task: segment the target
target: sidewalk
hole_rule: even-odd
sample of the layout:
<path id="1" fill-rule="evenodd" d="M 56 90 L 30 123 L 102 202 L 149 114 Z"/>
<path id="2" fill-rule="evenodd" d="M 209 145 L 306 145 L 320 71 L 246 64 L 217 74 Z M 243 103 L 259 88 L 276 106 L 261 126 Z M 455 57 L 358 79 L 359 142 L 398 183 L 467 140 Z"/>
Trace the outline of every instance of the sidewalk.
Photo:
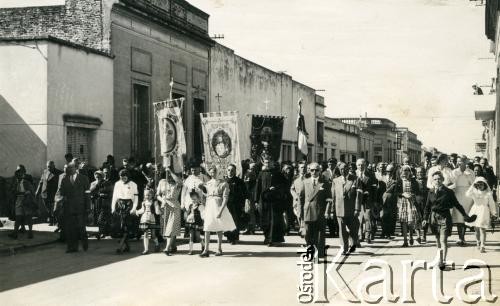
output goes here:
<path id="1" fill-rule="evenodd" d="M 22 234 L 18 233 L 18 239 L 13 239 L 7 236 L 12 232 L 14 226 L 14 222 L 9 220 L 6 218 L 1 218 L 0 220 L 3 224 L 3 226 L 0 230 L 0 256 L 13 255 L 23 250 L 29 249 L 54 243 L 59 239 L 59 234 L 53 231 L 57 228 L 54 226 L 50 226 L 46 223 L 38 224 L 33 224 L 33 239 L 27 239 L 27 233 Z M 87 227 L 87 231 L 90 233 L 97 230 L 93 227 Z"/>

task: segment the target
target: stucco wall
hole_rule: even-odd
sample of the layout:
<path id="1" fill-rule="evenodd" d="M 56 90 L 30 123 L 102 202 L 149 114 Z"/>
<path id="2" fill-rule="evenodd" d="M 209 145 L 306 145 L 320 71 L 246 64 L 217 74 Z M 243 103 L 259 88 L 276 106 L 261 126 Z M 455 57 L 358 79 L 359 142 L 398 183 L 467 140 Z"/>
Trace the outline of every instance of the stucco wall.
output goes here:
<path id="1" fill-rule="evenodd" d="M 114 96 L 115 106 L 114 111 L 115 125 L 114 129 L 115 137 L 114 151 L 117 159 L 131 155 L 132 128 L 132 82 L 138 82 L 149 86 L 151 103 L 167 99 L 169 95 L 169 85 L 172 74 L 171 66 L 173 61 L 185 67 L 186 77 L 185 82 L 175 78 L 174 93 L 183 95 L 186 99 L 185 105 L 187 118 L 185 118 L 186 139 L 188 147 L 188 155 L 192 154 L 193 140 L 192 117 L 193 105 L 193 98 L 201 98 L 208 106 L 208 101 L 209 47 L 180 34 L 116 9 L 112 14 L 112 52 L 115 57 L 114 62 Z M 131 66 L 132 49 L 136 50 L 151 58 L 151 73 L 143 73 L 133 70 Z M 194 89 L 193 76 L 194 70 L 206 72 L 207 78 L 206 84 L 199 90 Z"/>
<path id="2" fill-rule="evenodd" d="M 220 111 L 239 111 L 239 129 L 241 158 L 249 158 L 250 152 L 250 142 L 251 114 L 260 114 L 285 116 L 283 140 L 293 142 L 297 141 L 296 123 L 297 117 L 297 101 L 301 96 L 303 100 L 303 113 L 305 118 L 306 128 L 309 134 L 309 142 L 314 145 L 316 141 L 315 98 L 315 90 L 293 80 L 288 74 L 274 72 L 235 54 L 232 50 L 217 43 L 211 50 L 211 83 L 210 111 L 215 112 L 219 110 L 219 104 L 215 96 L 220 93 Z M 315 149 L 312 156 L 316 156 Z"/>
<path id="3" fill-rule="evenodd" d="M 43 42 L 34 43 L 26 42 L 18 44 L 3 42 L 0 45 L 0 176 L 11 176 L 17 164 L 24 164 L 29 172 L 35 175 L 41 171 L 40 166 L 46 159 L 47 129 L 47 62 L 44 58 L 47 54 L 47 44 Z"/>
<path id="4" fill-rule="evenodd" d="M 64 164 L 64 156 L 66 152 L 66 129 L 62 114 L 80 115 L 99 118 L 102 122 L 101 126 L 91 134 L 90 157 L 91 155 L 90 165 L 99 166 L 108 154 L 113 154 L 113 60 L 108 57 L 53 43 L 49 43 L 48 88 L 48 120 L 49 124 L 47 157 L 55 161 L 59 168 Z"/>

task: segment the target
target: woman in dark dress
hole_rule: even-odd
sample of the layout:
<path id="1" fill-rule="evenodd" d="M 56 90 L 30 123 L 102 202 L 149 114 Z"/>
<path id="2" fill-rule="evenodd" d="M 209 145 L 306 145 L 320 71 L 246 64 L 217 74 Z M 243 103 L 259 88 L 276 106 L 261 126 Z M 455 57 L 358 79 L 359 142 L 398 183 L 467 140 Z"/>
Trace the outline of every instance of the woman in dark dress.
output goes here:
<path id="1" fill-rule="evenodd" d="M 27 224 L 28 228 L 28 237 L 29 239 L 33 238 L 32 225 L 33 227 L 32 218 L 36 210 L 36 203 L 34 197 L 34 188 L 32 183 L 26 174 L 26 170 L 23 165 L 19 165 L 16 170 L 12 185 L 12 192 L 14 199 L 14 207 L 15 223 L 13 232 L 8 236 L 17 240 L 19 228 Z"/>
<path id="2" fill-rule="evenodd" d="M 110 172 L 106 169 L 102 171 L 96 171 L 94 174 L 95 181 L 92 182 L 90 188 L 90 193 L 92 202 L 92 206 L 95 211 L 97 216 L 96 221 L 99 231 L 97 235 L 97 239 L 100 239 L 104 237 L 109 234 L 111 218 L 111 202 L 113 191 L 113 185 L 111 181 L 104 178 L 108 176 L 103 171 Z"/>

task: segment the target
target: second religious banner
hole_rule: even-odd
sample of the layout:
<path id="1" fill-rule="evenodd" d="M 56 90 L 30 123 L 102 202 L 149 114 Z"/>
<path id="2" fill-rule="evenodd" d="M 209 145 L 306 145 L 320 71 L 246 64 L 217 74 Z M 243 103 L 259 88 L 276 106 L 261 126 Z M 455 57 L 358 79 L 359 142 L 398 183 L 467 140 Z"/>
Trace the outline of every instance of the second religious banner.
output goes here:
<path id="1" fill-rule="evenodd" d="M 238 134 L 238 126 L 237 122 L 238 118 L 238 112 L 233 111 L 231 112 L 217 112 L 200 114 L 201 120 L 205 157 L 205 162 L 207 169 L 212 165 L 216 164 L 218 171 L 218 177 L 222 178 L 226 173 L 226 169 L 228 165 L 233 164 L 237 166 L 237 173 L 241 173 L 241 163 Z"/>
<path id="2" fill-rule="evenodd" d="M 257 162 L 261 162 L 265 159 L 269 159 L 273 161 L 278 161 L 280 157 L 283 128 L 284 121 L 284 117 L 280 116 L 276 116 L 252 115 L 251 140 L 251 158 Z"/>

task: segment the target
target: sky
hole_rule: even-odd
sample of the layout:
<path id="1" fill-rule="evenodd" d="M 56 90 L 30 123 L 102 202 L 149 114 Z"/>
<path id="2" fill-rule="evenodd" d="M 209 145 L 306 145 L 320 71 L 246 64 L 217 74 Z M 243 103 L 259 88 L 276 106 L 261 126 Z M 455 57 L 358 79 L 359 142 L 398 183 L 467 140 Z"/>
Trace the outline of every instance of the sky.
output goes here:
<path id="1" fill-rule="evenodd" d="M 474 120 L 474 110 L 494 109 L 494 95 L 488 95 L 489 88 L 483 88 L 485 96 L 473 96 L 471 88 L 472 84 L 489 85 L 495 73 L 494 55 L 489 53 L 490 44 L 484 34 L 484 7 L 467 0 L 218 0 L 188 0 L 193 5 L 210 14 L 209 27 L 210 35 L 223 34 L 225 38 L 219 42 L 235 50 L 236 54 L 276 71 L 285 71 L 296 80 L 313 88 L 326 90 L 318 93 L 325 97 L 326 115 L 333 117 L 354 116 L 385 117 L 416 133 L 425 146 L 434 147 L 444 152 L 477 155 L 474 151 L 474 143 L 480 140 L 483 128 L 480 121 Z"/>

